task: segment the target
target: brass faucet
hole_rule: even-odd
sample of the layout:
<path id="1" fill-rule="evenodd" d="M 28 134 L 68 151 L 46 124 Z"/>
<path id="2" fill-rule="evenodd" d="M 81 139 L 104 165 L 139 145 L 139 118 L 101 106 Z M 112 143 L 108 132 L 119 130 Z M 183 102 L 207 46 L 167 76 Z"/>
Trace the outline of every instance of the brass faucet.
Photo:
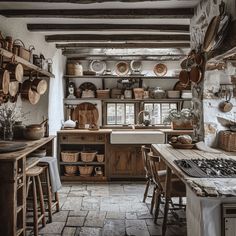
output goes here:
<path id="1" fill-rule="evenodd" d="M 144 110 L 143 110 L 139 112 L 138 115 L 137 123 L 138 125 L 143 124 L 146 126 L 148 126 L 150 123 L 150 113 L 148 111 Z M 140 121 L 140 117 L 143 113 L 145 116 L 148 116 L 148 120 L 143 120 L 143 117 L 142 120 L 142 124 Z"/>

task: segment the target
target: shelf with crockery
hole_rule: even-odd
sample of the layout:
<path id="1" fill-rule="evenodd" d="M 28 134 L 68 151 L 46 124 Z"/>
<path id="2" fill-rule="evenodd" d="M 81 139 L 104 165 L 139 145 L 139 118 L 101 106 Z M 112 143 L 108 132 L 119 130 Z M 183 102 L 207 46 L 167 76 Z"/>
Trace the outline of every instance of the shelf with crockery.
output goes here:
<path id="1" fill-rule="evenodd" d="M 82 79 L 80 78 L 89 79 L 95 79 L 99 78 L 104 79 L 108 78 L 123 79 L 137 78 L 138 79 L 169 79 L 177 80 L 180 79 L 176 76 L 149 76 L 133 74 L 132 76 L 132 74 L 128 76 L 109 75 L 85 75 L 81 76 L 69 75 L 64 75 L 64 78 L 68 79 L 73 78 L 77 79 L 75 78 Z"/>

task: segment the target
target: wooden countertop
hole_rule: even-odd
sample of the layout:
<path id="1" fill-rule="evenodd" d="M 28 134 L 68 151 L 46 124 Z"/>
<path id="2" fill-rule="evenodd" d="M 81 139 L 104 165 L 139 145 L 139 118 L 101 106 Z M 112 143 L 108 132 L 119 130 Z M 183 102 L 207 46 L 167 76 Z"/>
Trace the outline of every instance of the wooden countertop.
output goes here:
<path id="1" fill-rule="evenodd" d="M 194 149 L 174 149 L 171 145 L 167 144 L 152 144 L 155 153 L 160 156 L 160 157 L 169 168 L 186 184 L 199 196 L 205 197 L 208 196 L 213 197 L 232 196 L 236 196 L 236 178 L 197 178 L 191 177 L 185 174 L 174 162 L 174 160 L 183 159 L 188 159 L 203 158 L 207 159 L 220 158 L 231 158 L 236 160 L 236 154 L 231 152 L 226 152 L 222 150 L 220 153 L 211 153 Z"/>
<path id="2" fill-rule="evenodd" d="M 73 133 L 92 133 L 90 134 L 94 133 L 96 134 L 107 133 L 111 133 L 112 131 L 112 129 L 100 129 L 96 130 L 80 129 L 63 129 L 65 130 L 61 130 L 56 133 L 60 134 Z"/>
<path id="3" fill-rule="evenodd" d="M 171 134 L 178 135 L 185 133 L 183 134 L 192 134 L 193 132 L 193 130 L 180 130 L 166 129 L 157 129 L 167 134 Z"/>
<path id="4" fill-rule="evenodd" d="M 55 136 L 50 136 L 48 137 L 42 138 L 39 140 L 18 140 L 14 142 L 18 142 L 25 143 L 28 145 L 23 149 L 18 151 L 5 153 L 0 154 L 0 161 L 3 161 L 16 160 L 25 156 L 29 154 L 40 147 L 46 144 L 55 138 Z"/>

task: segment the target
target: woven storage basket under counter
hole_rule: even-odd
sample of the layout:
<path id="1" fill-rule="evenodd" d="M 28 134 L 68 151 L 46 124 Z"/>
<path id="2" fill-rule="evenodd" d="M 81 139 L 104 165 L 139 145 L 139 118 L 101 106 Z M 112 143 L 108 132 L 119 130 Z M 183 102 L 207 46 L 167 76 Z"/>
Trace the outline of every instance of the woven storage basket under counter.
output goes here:
<path id="1" fill-rule="evenodd" d="M 94 159 L 97 153 L 96 151 L 82 151 L 81 154 L 81 160 L 84 162 L 92 162 Z"/>
<path id="2" fill-rule="evenodd" d="M 63 162 L 77 162 L 79 158 L 79 152 L 77 151 L 62 151 L 61 154 L 61 158 Z"/>
<path id="3" fill-rule="evenodd" d="M 219 134 L 219 147 L 224 150 L 227 151 L 233 152 L 236 151 L 236 132 L 227 131 L 227 130 L 225 131 L 220 131 Z"/>
<path id="4" fill-rule="evenodd" d="M 91 176 L 92 172 L 94 167 L 92 166 L 78 166 L 80 174 L 80 176 L 83 176 L 81 177 L 86 176 Z"/>

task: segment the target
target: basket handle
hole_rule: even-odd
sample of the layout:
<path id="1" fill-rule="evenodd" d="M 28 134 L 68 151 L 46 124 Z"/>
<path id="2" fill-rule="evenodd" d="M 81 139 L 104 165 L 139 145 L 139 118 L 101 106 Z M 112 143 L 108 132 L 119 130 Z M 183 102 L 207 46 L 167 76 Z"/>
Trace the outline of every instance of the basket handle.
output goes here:
<path id="1" fill-rule="evenodd" d="M 13 45 L 16 45 L 20 43 L 24 48 L 25 46 L 25 45 L 22 40 L 18 39 L 16 39 L 13 41 Z"/>
<path id="2" fill-rule="evenodd" d="M 29 48 L 30 53 L 32 53 L 33 49 L 34 51 L 35 49 L 34 45 L 30 45 Z"/>

